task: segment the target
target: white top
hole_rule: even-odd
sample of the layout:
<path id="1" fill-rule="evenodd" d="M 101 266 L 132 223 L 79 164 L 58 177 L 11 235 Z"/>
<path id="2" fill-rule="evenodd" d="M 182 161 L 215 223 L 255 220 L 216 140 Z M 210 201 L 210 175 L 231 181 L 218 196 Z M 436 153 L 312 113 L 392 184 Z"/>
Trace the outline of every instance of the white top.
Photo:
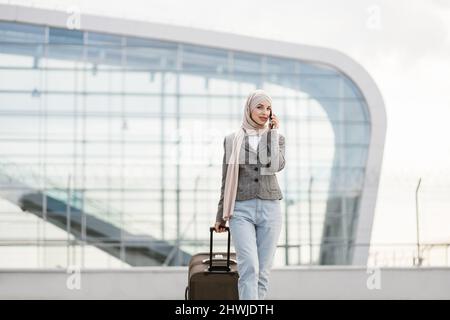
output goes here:
<path id="1" fill-rule="evenodd" d="M 255 135 L 250 135 L 248 136 L 249 140 L 249 144 L 256 152 L 257 150 L 257 149 L 259 142 L 261 138 L 261 136 Z"/>

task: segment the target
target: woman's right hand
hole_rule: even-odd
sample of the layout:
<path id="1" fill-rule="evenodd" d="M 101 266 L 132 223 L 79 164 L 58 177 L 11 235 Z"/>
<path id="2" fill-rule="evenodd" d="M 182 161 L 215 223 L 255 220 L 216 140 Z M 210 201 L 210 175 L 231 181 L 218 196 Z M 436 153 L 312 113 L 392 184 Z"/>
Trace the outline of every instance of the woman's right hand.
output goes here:
<path id="1" fill-rule="evenodd" d="M 220 233 L 226 231 L 225 229 L 226 225 L 221 223 L 222 222 L 216 222 L 214 226 L 215 231 L 218 233 Z"/>

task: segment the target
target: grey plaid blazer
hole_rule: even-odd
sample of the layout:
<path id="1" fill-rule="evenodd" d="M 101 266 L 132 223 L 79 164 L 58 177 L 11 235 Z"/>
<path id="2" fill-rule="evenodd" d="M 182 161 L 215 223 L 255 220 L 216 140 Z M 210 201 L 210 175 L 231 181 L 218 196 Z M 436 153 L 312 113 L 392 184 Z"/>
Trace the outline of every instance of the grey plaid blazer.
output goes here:
<path id="1" fill-rule="evenodd" d="M 245 135 L 244 142 L 241 147 L 239 165 L 238 187 L 237 189 L 236 200 L 246 200 L 258 197 L 262 199 L 279 200 L 284 199 L 278 183 L 275 173 L 281 171 L 285 165 L 285 140 L 284 136 L 278 133 L 276 129 L 272 129 L 261 136 L 258 146 L 258 151 L 249 146 L 248 135 Z M 216 218 L 216 222 L 226 223 L 223 219 L 223 206 L 225 182 L 229 160 L 231 155 L 234 132 L 224 138 L 224 152 L 222 168 L 222 178 L 221 193 Z"/>

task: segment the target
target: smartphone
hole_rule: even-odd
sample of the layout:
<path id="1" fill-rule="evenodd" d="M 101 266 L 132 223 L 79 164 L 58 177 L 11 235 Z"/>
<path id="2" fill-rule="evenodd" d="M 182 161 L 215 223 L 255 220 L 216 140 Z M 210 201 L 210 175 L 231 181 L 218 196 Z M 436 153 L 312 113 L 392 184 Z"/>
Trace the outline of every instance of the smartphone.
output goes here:
<path id="1" fill-rule="evenodd" d="M 273 129 L 272 118 L 272 110 L 270 110 L 269 120 L 270 118 L 269 123 L 269 128 L 272 129 Z"/>

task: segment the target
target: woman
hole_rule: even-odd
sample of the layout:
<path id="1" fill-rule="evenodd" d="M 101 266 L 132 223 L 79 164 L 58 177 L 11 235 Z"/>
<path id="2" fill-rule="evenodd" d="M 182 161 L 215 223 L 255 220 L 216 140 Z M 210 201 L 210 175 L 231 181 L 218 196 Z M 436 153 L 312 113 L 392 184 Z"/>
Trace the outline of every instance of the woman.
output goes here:
<path id="1" fill-rule="evenodd" d="M 272 112 L 272 99 L 264 90 L 256 90 L 249 94 L 246 102 L 242 124 L 238 131 L 225 137 L 224 142 L 224 150 L 221 194 L 216 219 L 215 232 L 224 232 L 227 220 L 236 252 L 239 276 L 238 288 L 240 300 L 257 299 L 265 299 L 268 289 L 269 275 L 282 225 L 282 219 L 279 201 L 283 198 L 275 173 L 283 169 L 285 164 L 285 147 L 284 135 L 278 134 L 279 120 Z"/>

